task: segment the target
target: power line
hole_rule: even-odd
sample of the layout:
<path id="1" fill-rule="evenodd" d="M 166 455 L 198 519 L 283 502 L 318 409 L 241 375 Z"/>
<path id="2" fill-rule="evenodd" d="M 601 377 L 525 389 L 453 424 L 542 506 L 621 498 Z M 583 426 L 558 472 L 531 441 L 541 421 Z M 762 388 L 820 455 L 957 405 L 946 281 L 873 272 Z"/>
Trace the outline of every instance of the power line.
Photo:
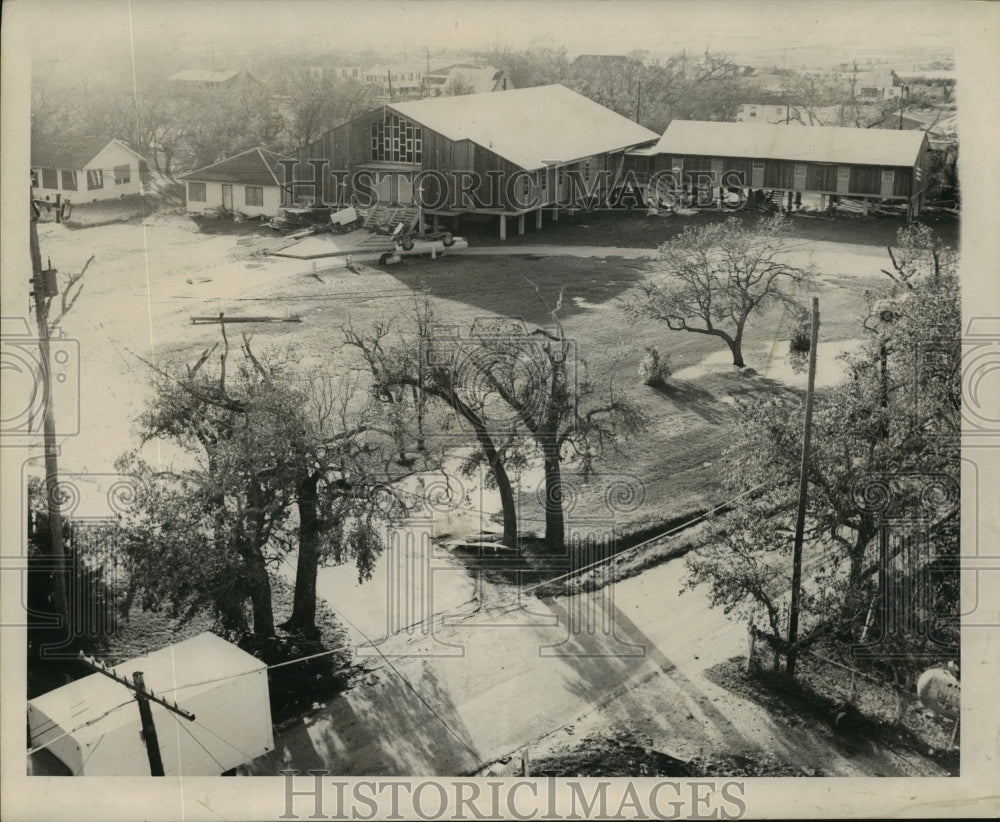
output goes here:
<path id="1" fill-rule="evenodd" d="M 79 776 L 84 770 L 87 763 L 96 751 L 107 734 L 102 734 L 98 741 L 90 751 L 77 772 L 72 775 Z"/>

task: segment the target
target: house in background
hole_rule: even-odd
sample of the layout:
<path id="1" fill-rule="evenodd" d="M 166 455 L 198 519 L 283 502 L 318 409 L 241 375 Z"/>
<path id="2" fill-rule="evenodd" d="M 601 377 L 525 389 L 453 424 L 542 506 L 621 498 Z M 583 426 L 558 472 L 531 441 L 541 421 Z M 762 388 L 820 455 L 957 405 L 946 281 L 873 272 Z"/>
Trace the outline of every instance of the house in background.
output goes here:
<path id="1" fill-rule="evenodd" d="M 249 87 L 256 82 L 247 72 L 240 70 L 226 70 L 220 71 L 196 69 L 186 69 L 178 72 L 168 78 L 168 86 L 172 94 L 176 97 L 184 98 L 189 97 L 204 98 L 223 93 L 240 91 Z"/>
<path id="2" fill-rule="evenodd" d="M 149 176 L 147 161 L 120 140 L 94 137 L 70 138 L 33 134 L 31 149 L 31 174 L 32 196 L 41 199 L 59 194 L 75 203 L 114 199 L 142 193 Z"/>
<path id="3" fill-rule="evenodd" d="M 284 170 L 280 163 L 282 155 L 257 147 L 183 175 L 178 178 L 185 183 L 187 212 L 196 214 L 223 209 L 230 212 L 238 212 L 251 217 L 276 216 L 281 205 L 281 188 L 284 178 Z"/>
<path id="4" fill-rule="evenodd" d="M 511 90 L 515 88 L 506 72 L 491 66 L 481 66 L 466 64 L 460 64 L 442 68 L 430 73 L 428 77 L 429 96 L 472 94 Z"/>
<path id="5" fill-rule="evenodd" d="M 844 105 L 818 106 L 810 106 L 786 103 L 742 103 L 737 110 L 736 122 L 779 124 L 824 125 L 838 124 L 844 121 Z"/>
<path id="6" fill-rule="evenodd" d="M 909 86 L 894 70 L 887 68 L 878 68 L 858 76 L 855 83 L 855 93 L 857 98 L 862 101 L 876 101 L 903 98 L 909 96 Z"/>
<path id="7" fill-rule="evenodd" d="M 304 67 L 304 71 L 316 80 L 323 81 L 342 81 L 351 80 L 360 81 L 362 76 L 362 70 L 360 66 L 352 65 L 315 64 Z"/>
<path id="8" fill-rule="evenodd" d="M 629 152 L 637 170 L 650 175 L 658 171 L 672 172 L 678 182 L 697 185 L 702 178 L 716 189 L 721 186 L 786 193 L 808 193 L 820 196 L 821 207 L 825 209 L 830 197 L 861 198 L 865 215 L 872 201 L 906 203 L 910 217 L 916 217 L 922 207 L 929 178 L 929 144 L 925 132 L 816 126 L 799 128 L 768 124 L 689 121 L 674 120 L 654 147 Z M 736 181 L 725 176 L 734 172 Z"/>
<path id="9" fill-rule="evenodd" d="M 422 181 L 423 216 L 430 216 L 435 226 L 439 218 L 471 214 L 497 216 L 501 240 L 506 238 L 508 219 L 516 216 L 518 233 L 524 233 L 526 214 L 534 213 L 536 229 L 541 227 L 543 209 L 550 208 L 555 220 L 561 203 L 567 203 L 570 184 L 567 171 L 579 171 L 584 183 L 602 185 L 602 172 L 608 171 L 612 180 L 622 168 L 626 150 L 655 141 L 657 134 L 563 86 L 551 85 L 521 89 L 389 103 L 336 127 L 298 151 L 296 179 L 311 179 L 310 160 L 326 160 L 329 171 L 368 172 L 374 183 L 377 203 L 416 209 L 413 186 L 416 174 L 428 172 Z M 328 201 L 347 202 L 340 192 L 332 189 L 339 181 L 326 179 Z M 428 173 L 437 172 L 452 190 L 441 190 L 442 184 Z M 458 191 L 457 178 L 467 172 L 469 182 Z M 347 190 L 347 198 L 359 192 Z"/>
<path id="10" fill-rule="evenodd" d="M 419 97 L 426 94 L 430 83 L 429 75 L 444 68 L 439 64 L 427 66 L 427 63 L 414 62 L 412 63 L 386 64 L 372 66 L 364 70 L 362 79 L 366 84 L 377 86 L 383 94 L 393 98 Z"/>

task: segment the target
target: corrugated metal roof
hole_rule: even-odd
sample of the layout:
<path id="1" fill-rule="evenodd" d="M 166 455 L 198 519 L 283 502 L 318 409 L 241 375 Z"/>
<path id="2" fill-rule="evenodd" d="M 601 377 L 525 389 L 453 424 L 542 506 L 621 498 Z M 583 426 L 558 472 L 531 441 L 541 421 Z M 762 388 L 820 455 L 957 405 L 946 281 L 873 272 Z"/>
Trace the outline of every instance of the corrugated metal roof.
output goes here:
<path id="1" fill-rule="evenodd" d="M 553 161 L 566 162 L 609 151 L 618 150 L 655 140 L 656 134 L 560 84 L 529 88 L 389 104 L 398 113 L 454 141 L 467 139 L 493 152 L 521 168 L 531 170 L 542 168 Z"/>
<path id="2" fill-rule="evenodd" d="M 911 166 L 915 164 L 925 136 L 923 131 L 870 129 L 821 126 L 791 126 L 783 124 L 737 123 L 674 120 L 649 154 L 682 154 L 723 157 L 742 157 L 811 162 L 889 166 Z"/>
<path id="3" fill-rule="evenodd" d="M 197 170 L 182 175 L 178 179 L 232 183 L 261 186 L 279 186 L 284 178 L 284 170 L 278 161 L 285 158 L 276 153 L 257 147 Z"/>

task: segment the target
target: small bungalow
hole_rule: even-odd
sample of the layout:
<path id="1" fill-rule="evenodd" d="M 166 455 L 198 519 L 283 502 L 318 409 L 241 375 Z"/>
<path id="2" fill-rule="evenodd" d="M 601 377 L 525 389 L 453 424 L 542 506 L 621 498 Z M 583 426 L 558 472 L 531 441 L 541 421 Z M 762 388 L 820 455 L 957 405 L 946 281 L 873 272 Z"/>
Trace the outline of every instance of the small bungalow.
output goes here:
<path id="1" fill-rule="evenodd" d="M 857 97 L 861 100 L 877 101 L 904 98 L 909 95 L 909 85 L 893 70 L 889 68 L 878 68 L 858 76 L 855 83 Z"/>
<path id="2" fill-rule="evenodd" d="M 187 212 L 196 214 L 222 209 L 229 212 L 238 212 L 251 217 L 275 217 L 282 202 L 281 189 L 284 171 L 280 164 L 281 156 L 276 153 L 257 147 L 178 177 L 185 183 Z"/>
<path id="3" fill-rule="evenodd" d="M 420 204 L 420 219 L 474 214 L 498 216 L 500 239 L 506 238 L 508 218 L 516 216 L 518 233 L 524 233 L 526 214 L 534 214 L 536 229 L 541 227 L 543 209 L 550 209 L 555 220 L 572 185 L 580 181 L 596 192 L 621 172 L 627 150 L 653 142 L 658 135 L 562 85 L 544 86 L 386 104 L 332 129 L 298 152 L 295 181 L 319 180 L 312 170 L 325 162 L 322 201 L 344 203 L 357 196 L 399 206 Z M 371 185 L 367 192 L 354 184 L 366 175 Z"/>
<path id="4" fill-rule="evenodd" d="M 94 137 L 73 138 L 69 139 L 50 136 L 33 135 L 31 149 L 31 176 L 32 196 L 39 199 L 54 198 L 57 193 L 77 203 L 120 198 L 125 195 L 141 194 L 149 173 L 146 160 L 120 140 Z"/>
<path id="5" fill-rule="evenodd" d="M 633 167 L 639 173 L 671 172 L 678 186 L 700 185 L 703 180 L 716 187 L 779 192 L 819 194 L 824 209 L 831 197 L 861 198 L 866 214 L 871 201 L 886 201 L 907 204 L 910 217 L 916 217 L 922 207 L 928 180 L 929 146 L 925 132 L 824 126 L 792 127 L 760 123 L 730 123 L 674 120 L 654 147 L 629 152 Z"/>

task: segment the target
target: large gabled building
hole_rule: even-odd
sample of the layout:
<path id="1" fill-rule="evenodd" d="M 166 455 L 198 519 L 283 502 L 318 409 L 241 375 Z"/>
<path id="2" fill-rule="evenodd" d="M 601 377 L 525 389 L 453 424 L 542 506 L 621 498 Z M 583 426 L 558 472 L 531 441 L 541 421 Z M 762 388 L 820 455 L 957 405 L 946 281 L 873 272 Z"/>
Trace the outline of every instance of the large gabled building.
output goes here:
<path id="1" fill-rule="evenodd" d="M 830 196 L 862 199 L 866 213 L 871 201 L 884 201 L 907 204 L 909 214 L 916 217 L 923 203 L 929 173 L 929 144 L 923 131 L 891 130 L 817 126 L 801 127 L 755 123 L 733 123 L 690 121 L 673 121 L 655 146 L 630 153 L 634 169 L 642 173 L 670 172 L 680 185 L 695 185 L 704 179 L 716 187 L 724 185 L 733 188 L 819 194 L 824 205 Z"/>
<path id="2" fill-rule="evenodd" d="M 658 135 L 560 84 L 522 89 L 386 104 L 335 128 L 298 152 L 297 180 L 310 177 L 309 160 L 327 163 L 325 201 L 342 203 L 367 196 L 358 183 L 356 172 L 366 172 L 379 202 L 406 205 L 421 201 L 423 215 L 434 218 L 476 213 L 498 216 L 501 239 L 506 236 L 508 217 L 518 217 L 518 232 L 524 232 L 526 214 L 535 214 L 536 228 L 541 227 L 542 209 L 551 208 L 555 217 L 559 204 L 565 202 L 572 170 L 587 184 L 603 181 L 605 172 L 615 176 L 622 168 L 626 150 L 655 141 Z M 346 172 L 348 176 L 331 179 L 331 173 Z"/>

